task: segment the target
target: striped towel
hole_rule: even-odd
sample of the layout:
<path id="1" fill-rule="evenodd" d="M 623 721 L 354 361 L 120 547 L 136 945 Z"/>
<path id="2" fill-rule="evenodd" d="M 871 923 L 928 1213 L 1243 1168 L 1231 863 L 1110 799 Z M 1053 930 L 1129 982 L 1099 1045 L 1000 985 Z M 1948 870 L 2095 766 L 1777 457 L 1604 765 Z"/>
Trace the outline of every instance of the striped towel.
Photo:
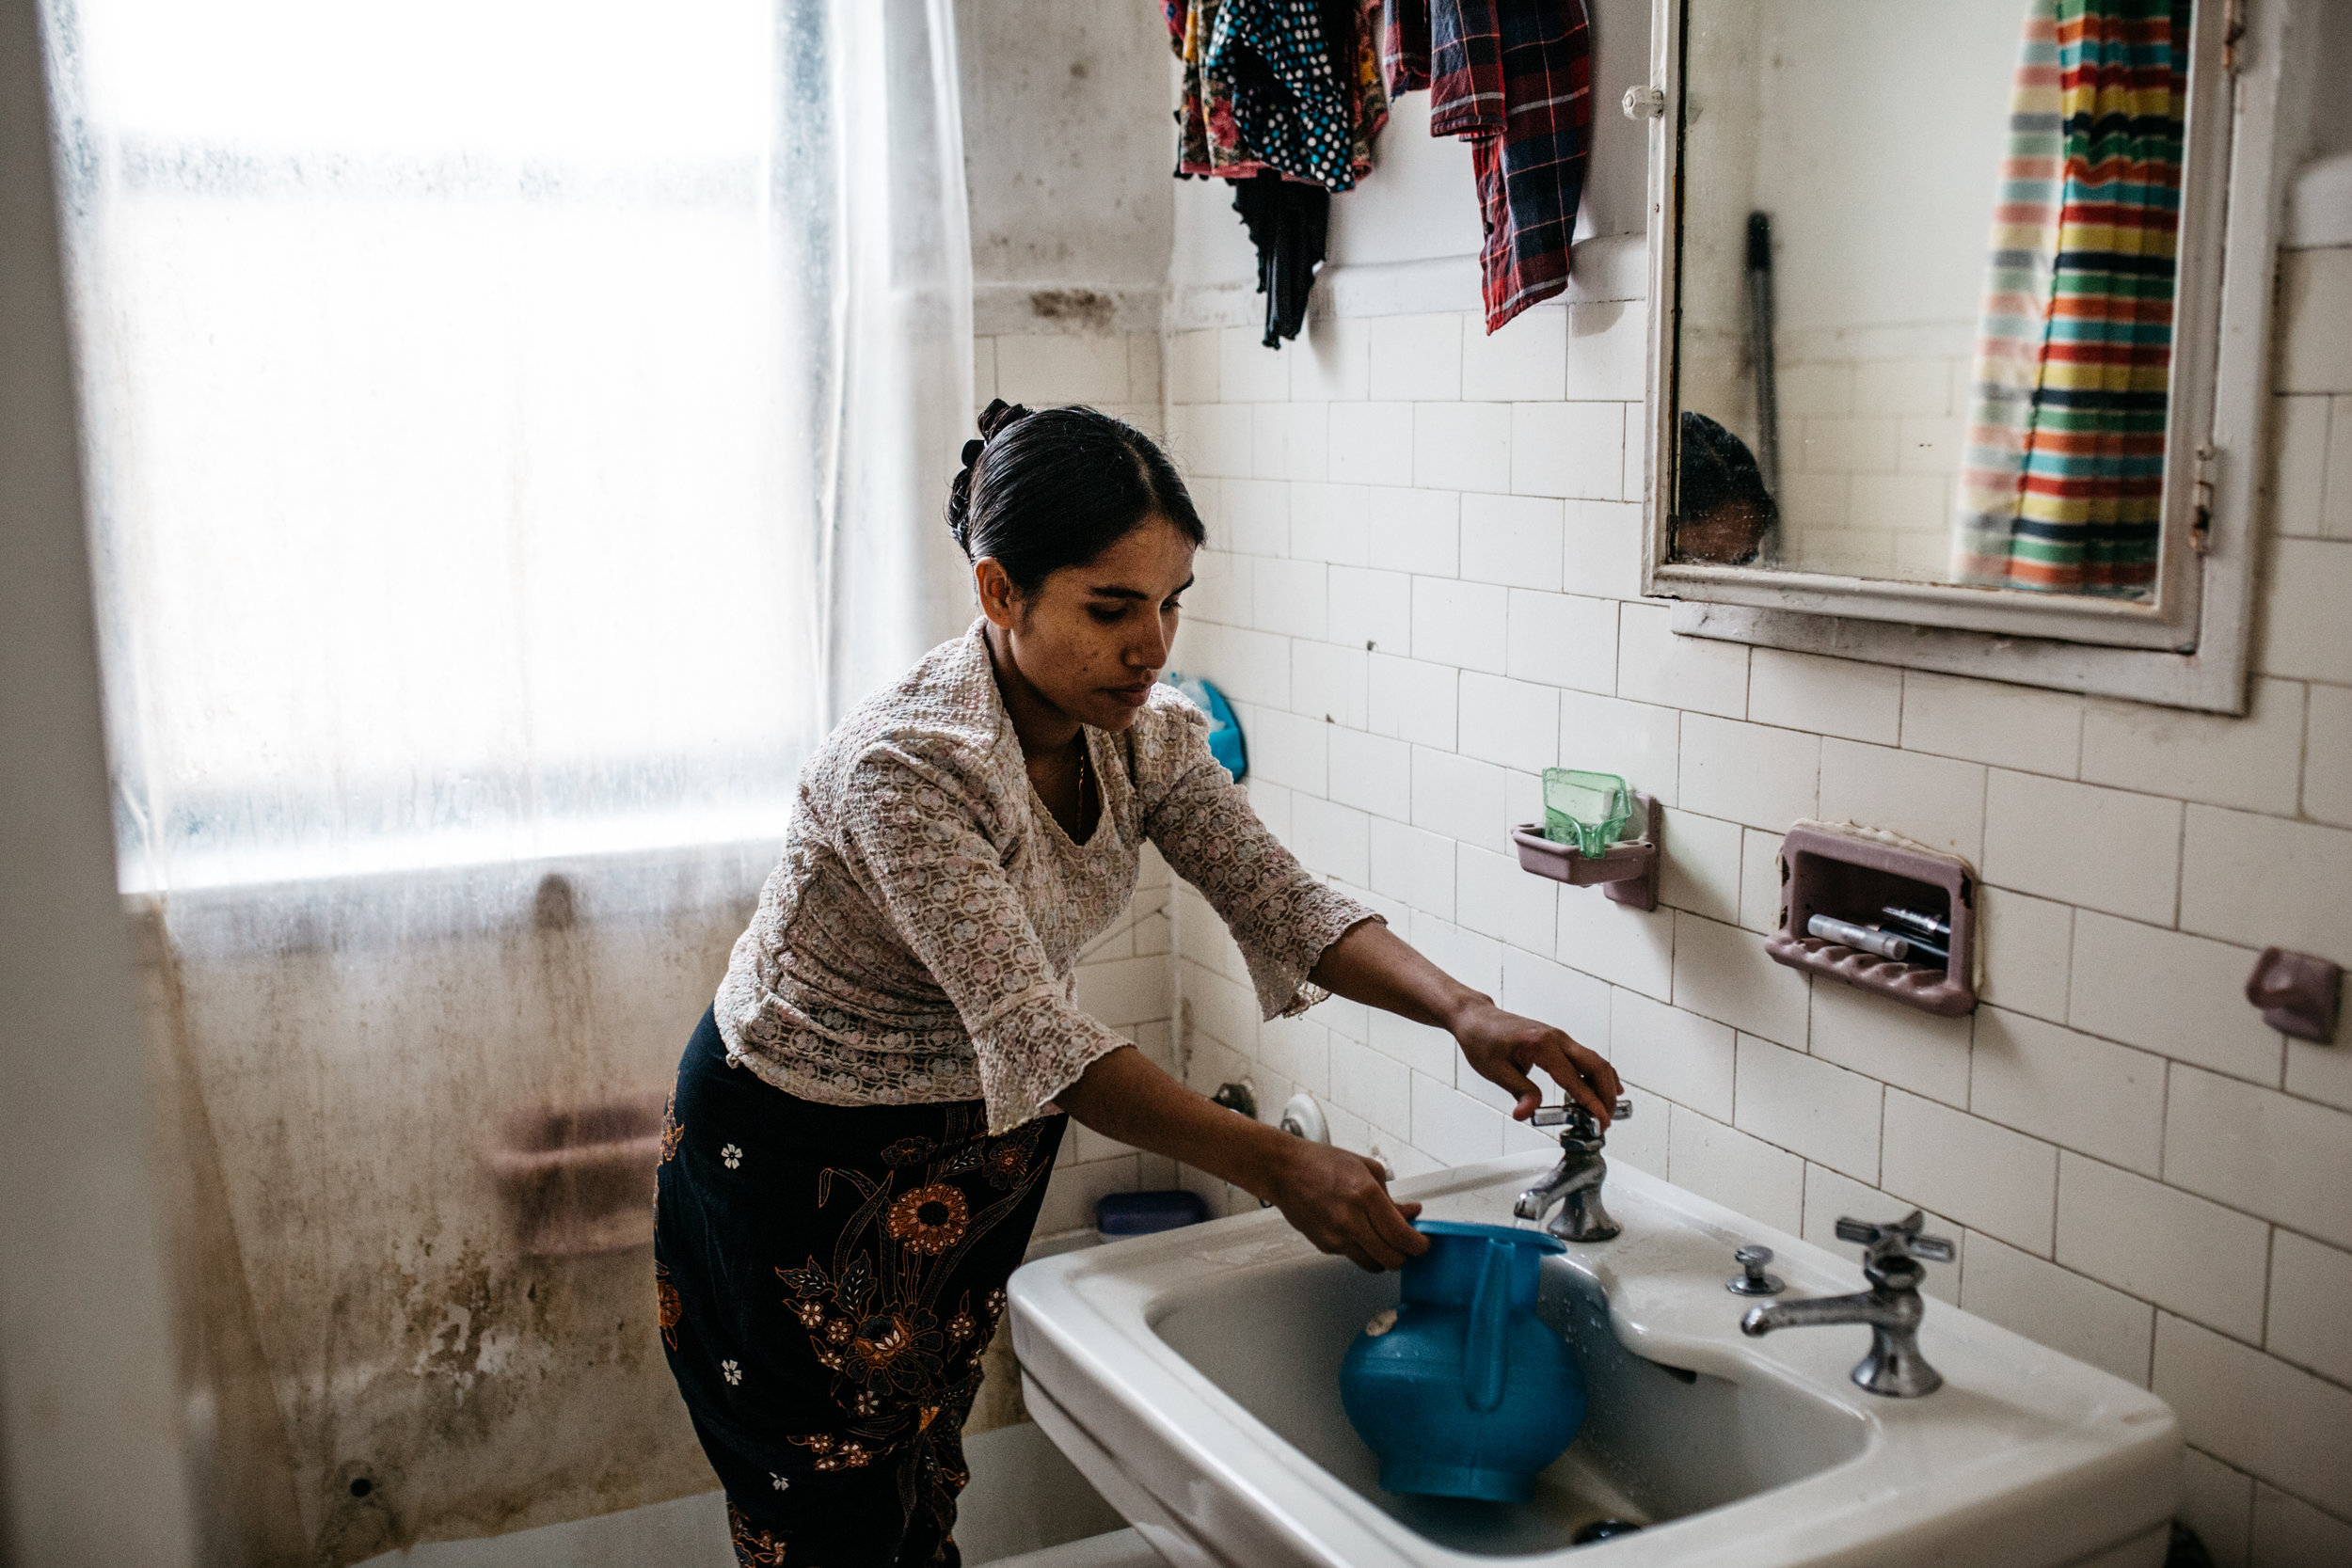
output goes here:
<path id="1" fill-rule="evenodd" d="M 2190 0 L 2030 0 L 2013 87 L 2009 142 L 1996 198 L 1955 527 L 1953 576 L 1971 584 L 2142 598 L 2153 592 L 2157 569 L 2186 87 Z"/>

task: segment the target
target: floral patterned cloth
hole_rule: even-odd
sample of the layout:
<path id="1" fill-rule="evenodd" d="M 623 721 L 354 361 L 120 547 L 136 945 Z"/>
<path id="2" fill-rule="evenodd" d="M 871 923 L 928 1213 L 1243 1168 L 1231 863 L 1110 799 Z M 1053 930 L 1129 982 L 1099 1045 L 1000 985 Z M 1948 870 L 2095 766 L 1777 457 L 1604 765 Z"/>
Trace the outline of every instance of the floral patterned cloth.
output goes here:
<path id="1" fill-rule="evenodd" d="M 1374 911 L 1312 879 L 1260 821 L 1206 745 L 1206 717 L 1164 684 L 1127 733 L 1083 732 L 1102 809 L 1091 839 L 1074 845 L 1036 796 L 997 687 L 980 621 L 962 637 L 932 651 L 898 683 L 868 699 L 804 766 L 783 855 L 734 954 L 713 1006 L 729 1058 L 796 1098 L 834 1105 L 913 1104 L 984 1099 L 990 1133 L 1002 1133 L 1041 1115 L 1093 1059 L 1126 1042 L 1075 1007 L 1073 970 L 1080 951 L 1117 918 L 1131 897 L 1147 840 L 1212 903 L 1240 945 L 1266 1017 L 1297 1013 L 1325 995 L 1306 978 L 1326 947 Z"/>

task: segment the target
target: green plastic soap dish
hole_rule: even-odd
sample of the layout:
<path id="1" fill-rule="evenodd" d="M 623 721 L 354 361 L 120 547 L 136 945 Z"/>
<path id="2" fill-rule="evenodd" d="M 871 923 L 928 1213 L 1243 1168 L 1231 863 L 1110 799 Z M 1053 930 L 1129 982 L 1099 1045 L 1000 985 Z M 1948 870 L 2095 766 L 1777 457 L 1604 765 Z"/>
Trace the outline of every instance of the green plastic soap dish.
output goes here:
<path id="1" fill-rule="evenodd" d="M 1545 836 L 1555 843 L 1575 844 L 1580 853 L 1590 858 L 1603 855 L 1622 832 L 1633 812 L 1633 793 L 1620 776 L 1551 767 L 1544 771 Z"/>

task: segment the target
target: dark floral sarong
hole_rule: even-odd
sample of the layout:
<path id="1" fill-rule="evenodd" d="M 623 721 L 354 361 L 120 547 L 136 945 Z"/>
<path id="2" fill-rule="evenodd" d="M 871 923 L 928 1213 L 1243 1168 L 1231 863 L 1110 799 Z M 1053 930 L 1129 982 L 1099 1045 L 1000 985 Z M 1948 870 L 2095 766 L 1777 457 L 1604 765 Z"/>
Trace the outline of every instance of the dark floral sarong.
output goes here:
<path id="1" fill-rule="evenodd" d="M 688 1046 L 664 1127 L 654 1265 L 665 1351 L 701 1441 L 726 1494 L 740 1563 L 818 1568 L 955 1568 L 961 1560 L 951 1537 L 958 1494 L 967 1480 L 961 1432 L 982 1377 L 980 1357 L 1005 1309 L 1005 1281 L 1023 1258 L 1066 1118 L 1041 1117 L 1000 1137 L 987 1137 L 982 1101 L 843 1108 L 802 1101 L 729 1064 L 707 1011 Z"/>

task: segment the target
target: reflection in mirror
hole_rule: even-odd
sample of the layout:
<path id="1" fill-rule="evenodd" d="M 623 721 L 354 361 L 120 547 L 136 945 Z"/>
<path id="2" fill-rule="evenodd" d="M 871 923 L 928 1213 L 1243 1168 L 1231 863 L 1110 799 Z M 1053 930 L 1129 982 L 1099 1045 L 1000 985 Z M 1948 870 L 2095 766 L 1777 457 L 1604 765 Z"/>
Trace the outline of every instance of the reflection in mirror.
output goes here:
<path id="1" fill-rule="evenodd" d="M 2158 581 L 2176 247 L 2187 84 L 2189 0 L 1686 0 L 1673 561 L 2146 600 Z"/>

